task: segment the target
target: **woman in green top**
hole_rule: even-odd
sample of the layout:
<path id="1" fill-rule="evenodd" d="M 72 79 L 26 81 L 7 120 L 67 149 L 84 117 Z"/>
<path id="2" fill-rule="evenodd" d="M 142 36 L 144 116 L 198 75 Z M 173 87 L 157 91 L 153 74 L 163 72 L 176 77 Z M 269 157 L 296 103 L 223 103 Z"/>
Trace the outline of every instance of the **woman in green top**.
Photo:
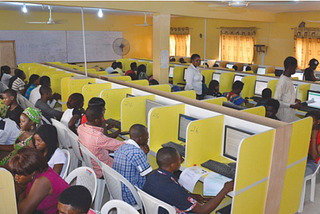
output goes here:
<path id="1" fill-rule="evenodd" d="M 32 148 L 32 143 L 29 145 L 30 140 L 31 141 L 33 135 L 36 130 L 37 126 L 40 122 L 42 117 L 41 113 L 38 109 L 34 108 L 28 107 L 23 112 L 20 117 L 21 122 L 20 123 L 21 132 L 15 141 L 14 146 L 14 150 L 6 157 L 1 160 L 0 165 L 1 166 L 6 165 L 11 157 L 20 149 L 27 146 L 31 146 Z"/>

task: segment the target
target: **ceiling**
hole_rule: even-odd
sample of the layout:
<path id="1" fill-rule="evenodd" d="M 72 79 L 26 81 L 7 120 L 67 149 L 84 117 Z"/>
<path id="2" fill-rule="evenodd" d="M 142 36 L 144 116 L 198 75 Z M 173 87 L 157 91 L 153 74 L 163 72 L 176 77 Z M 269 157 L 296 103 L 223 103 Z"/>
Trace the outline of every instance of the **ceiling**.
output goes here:
<path id="1" fill-rule="evenodd" d="M 121 15 L 140 16 L 144 16 L 144 12 L 130 11 L 119 10 L 107 9 L 102 9 L 104 13 L 114 15 Z M 15 2 L 0 2 L 0 10 L 8 10 L 21 11 L 22 8 L 24 4 L 23 3 Z M 52 8 L 52 12 L 71 13 L 80 13 L 80 8 L 78 7 L 73 7 L 57 6 L 53 6 Z M 26 6 L 29 12 L 35 11 L 38 12 L 48 11 L 48 7 L 45 5 L 27 3 L 26 2 Z M 84 8 L 84 13 L 89 14 L 97 14 L 99 8 Z"/>
<path id="2" fill-rule="evenodd" d="M 248 1 L 240 0 L 239 3 L 247 2 L 249 3 L 247 7 L 242 7 L 242 9 L 249 9 L 262 11 L 267 12 L 279 13 L 292 12 L 303 12 L 320 11 L 320 1 L 292 1 L 294 0 L 288 1 L 256 1 L 258 0 Z M 214 0 L 209 2 L 204 2 L 209 5 L 207 6 L 212 5 L 217 5 L 216 9 L 231 8 L 233 7 L 228 6 L 230 7 L 219 7 L 222 6 L 227 5 L 229 1 L 218 1 Z M 265 5 L 253 5 L 256 3 L 263 4 L 265 3 Z M 235 0 L 231 1 L 234 2 L 238 2 Z M 213 6 L 212 9 L 216 8 Z"/>

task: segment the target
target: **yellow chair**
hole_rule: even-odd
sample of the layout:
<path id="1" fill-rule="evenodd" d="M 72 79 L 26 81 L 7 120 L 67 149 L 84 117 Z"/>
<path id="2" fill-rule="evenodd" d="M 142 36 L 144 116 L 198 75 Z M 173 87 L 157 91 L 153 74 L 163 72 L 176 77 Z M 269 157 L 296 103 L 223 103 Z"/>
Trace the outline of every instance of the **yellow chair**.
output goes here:
<path id="1" fill-rule="evenodd" d="M 303 102 L 307 100 L 308 89 L 309 90 L 310 90 L 311 84 L 302 84 L 304 85 L 300 85 L 298 89 L 297 98 L 298 99 L 299 99 Z"/>
<path id="2" fill-rule="evenodd" d="M 209 86 L 209 85 L 212 79 L 212 76 L 215 71 L 216 70 L 202 70 L 202 74 L 205 78 L 205 83 L 207 86 L 208 88 Z"/>
<path id="3" fill-rule="evenodd" d="M 184 74 L 185 69 L 189 68 L 186 66 L 176 66 L 174 69 L 173 84 L 176 85 L 185 85 Z"/>
<path id="4" fill-rule="evenodd" d="M 268 88 L 271 89 L 272 93 L 272 98 L 273 98 L 275 93 L 276 87 L 278 80 L 278 79 L 274 80 L 270 80 L 268 83 Z"/>

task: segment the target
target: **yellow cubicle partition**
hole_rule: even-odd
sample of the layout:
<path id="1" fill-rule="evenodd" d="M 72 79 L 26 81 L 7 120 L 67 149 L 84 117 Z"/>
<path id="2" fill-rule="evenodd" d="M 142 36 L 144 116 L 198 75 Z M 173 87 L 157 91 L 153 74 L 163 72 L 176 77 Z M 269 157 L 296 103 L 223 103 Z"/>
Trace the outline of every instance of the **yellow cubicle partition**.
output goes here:
<path id="1" fill-rule="evenodd" d="M 219 89 L 221 93 L 230 92 L 232 89 L 233 82 L 235 73 L 231 72 L 227 72 L 229 73 L 221 73 L 220 78 L 220 82 L 219 80 L 220 86 L 219 84 L 220 88 Z"/>
<path id="2" fill-rule="evenodd" d="M 129 81 L 127 82 L 131 83 L 143 86 L 149 86 L 149 81 L 144 79 L 145 80 L 140 80 Z"/>
<path id="3" fill-rule="evenodd" d="M 212 79 L 212 76 L 215 71 L 216 70 L 202 70 L 201 74 L 202 72 L 202 74 L 205 78 L 205 83 L 207 86 L 208 88 L 209 86 L 209 85 Z"/>
<path id="4" fill-rule="evenodd" d="M 57 93 L 62 95 L 62 85 L 61 83 L 63 78 L 67 77 L 71 78 L 69 77 L 73 77 L 76 75 L 73 73 L 66 73 L 64 74 L 54 74 L 50 76 L 49 76 L 51 81 L 51 85 L 52 91 L 53 93 Z"/>
<path id="5" fill-rule="evenodd" d="M 271 89 L 272 93 L 272 98 L 273 98 L 275 93 L 276 87 L 278 80 L 278 79 L 274 80 L 269 80 L 268 83 L 268 88 Z"/>
<path id="6" fill-rule="evenodd" d="M 26 75 L 26 79 L 29 79 L 32 74 L 36 72 L 34 71 L 40 67 L 42 67 L 45 65 L 39 64 L 34 64 L 36 65 L 32 65 L 25 71 L 24 71 Z"/>
<path id="7" fill-rule="evenodd" d="M 174 94 L 186 97 L 193 99 L 196 99 L 196 94 L 194 90 L 188 90 L 190 91 L 185 91 L 171 92 Z"/>
<path id="8" fill-rule="evenodd" d="M 299 99 L 303 102 L 305 102 L 307 99 L 308 90 L 310 90 L 311 84 L 302 84 L 304 85 L 299 85 L 298 89 L 297 98 L 298 99 Z"/>
<path id="9" fill-rule="evenodd" d="M 87 68 L 87 72 L 89 73 L 93 73 L 97 72 L 96 69 L 92 68 L 94 69 L 90 68 L 92 69 Z M 80 71 L 86 72 L 85 71 L 85 67 L 77 67 L 76 69 Z"/>
<path id="10" fill-rule="evenodd" d="M 58 70 L 55 68 L 51 68 L 48 66 L 40 66 L 42 67 L 38 67 L 31 71 L 30 69 L 29 73 L 29 77 L 33 74 L 38 74 L 36 75 L 42 76 L 42 73 L 47 72 L 55 72 Z"/>
<path id="11" fill-rule="evenodd" d="M 279 214 L 292 214 L 298 211 L 301 194 L 304 177 L 309 146 L 313 121 L 311 117 L 306 118 L 292 123 L 292 128 L 290 144 L 285 177 L 282 195 L 281 200 L 280 210 Z"/>
<path id="12" fill-rule="evenodd" d="M 158 85 L 152 85 L 147 87 L 149 87 L 157 90 L 164 91 L 170 93 L 171 92 L 171 88 L 169 84 L 162 84 Z"/>
<path id="13" fill-rule="evenodd" d="M 39 76 L 48 76 L 50 79 L 52 75 L 61 74 L 66 74 L 66 72 L 64 71 L 46 71 L 42 72 L 43 73 Z"/>
<path id="14" fill-rule="evenodd" d="M 255 83 L 256 79 L 256 75 L 251 75 L 253 76 L 245 76 L 242 78 L 242 82 L 244 83 L 243 91 L 242 89 L 241 95 L 243 98 L 247 97 L 249 98 L 253 96 L 254 96 Z"/>
<path id="15" fill-rule="evenodd" d="M 91 98 L 95 97 L 99 97 L 100 94 L 102 90 L 109 89 L 111 89 L 111 83 L 102 83 L 100 84 L 92 84 L 84 85 L 82 88 L 82 94 L 84 97 L 84 104 L 83 108 L 86 109 L 88 107 L 88 103 Z"/>
<path id="16" fill-rule="evenodd" d="M 38 63 L 20 63 L 18 66 L 18 68 L 26 73 L 27 72 L 28 72 L 29 67 L 33 66 L 34 65 L 38 65 Z"/>
<path id="17" fill-rule="evenodd" d="M 127 71 L 131 69 L 131 63 L 136 62 L 138 65 L 138 60 L 132 59 L 127 59 L 129 60 L 125 60 L 124 64 L 122 63 L 123 68 L 121 69 L 126 72 Z"/>
<path id="18" fill-rule="evenodd" d="M 16 196 L 14 179 L 10 171 L 7 170 L 3 168 L 0 168 L 0 181 L 1 179 L 0 186 L 0 202 L 1 200 L 0 213 L 6 214 L 4 213 L 17 214 L 17 209 Z"/>
<path id="19" fill-rule="evenodd" d="M 242 110 L 241 111 L 257 115 L 264 117 L 265 117 L 266 111 L 265 107 L 263 106 L 259 106 L 257 107 L 249 108 Z"/>
<path id="20" fill-rule="evenodd" d="M 100 97 L 105 100 L 106 104 L 105 118 L 108 119 L 110 118 L 121 121 L 121 104 L 123 99 L 126 98 L 127 94 L 132 94 L 132 88 L 125 88 L 121 89 L 108 89 L 101 91 L 100 96 Z"/>
<path id="21" fill-rule="evenodd" d="M 187 66 L 176 66 L 175 68 L 174 66 L 173 82 L 174 85 L 180 85 L 180 86 L 184 84 L 185 84 L 184 75 L 184 70 L 188 68 Z"/>
<path id="22" fill-rule="evenodd" d="M 130 127 L 135 124 L 141 124 L 147 127 L 146 122 L 146 118 L 147 120 L 146 113 L 146 99 L 150 100 L 155 101 L 155 95 L 149 95 L 147 96 L 141 96 L 124 98 L 122 101 L 121 106 L 121 130 L 124 131 L 129 131 Z"/>
<path id="23" fill-rule="evenodd" d="M 147 76 L 149 76 L 149 77 L 153 75 L 153 63 L 151 62 L 149 62 L 147 66 Z"/>
<path id="24" fill-rule="evenodd" d="M 203 100 L 200 101 L 205 102 L 218 105 L 222 106 L 223 104 L 223 102 L 227 102 L 227 99 L 224 97 L 218 97 L 220 98 L 215 98 Z"/>
<path id="25" fill-rule="evenodd" d="M 148 118 L 149 116 L 149 124 L 148 128 L 149 134 L 149 144 L 150 150 L 156 153 L 162 147 L 161 145 L 170 141 L 178 142 L 178 136 L 179 118 L 179 114 L 185 114 L 185 103 L 180 105 L 169 106 L 161 107 L 156 107 L 152 109 L 149 113 Z M 152 168 L 157 168 L 157 166 L 153 164 Z"/>
<path id="26" fill-rule="evenodd" d="M 115 76 L 111 77 L 108 78 L 110 78 L 120 80 L 127 81 L 131 81 L 132 80 L 130 76 Z"/>
<path id="27" fill-rule="evenodd" d="M 57 65 L 61 65 L 63 63 L 59 62 L 46 62 L 49 63 Z"/>

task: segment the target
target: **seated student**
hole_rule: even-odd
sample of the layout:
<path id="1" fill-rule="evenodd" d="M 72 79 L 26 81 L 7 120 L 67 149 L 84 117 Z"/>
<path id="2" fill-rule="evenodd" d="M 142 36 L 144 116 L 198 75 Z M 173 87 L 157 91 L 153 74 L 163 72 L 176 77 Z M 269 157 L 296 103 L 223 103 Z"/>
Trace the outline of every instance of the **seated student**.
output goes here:
<path id="1" fill-rule="evenodd" d="M 78 129 L 79 142 L 94 154 L 99 160 L 112 167 L 113 163 L 113 159 L 109 155 L 109 151 L 115 151 L 119 149 L 124 143 L 115 139 L 107 137 L 103 132 L 104 132 L 105 123 L 103 117 L 103 109 L 99 106 L 89 106 L 86 111 L 87 123 L 80 125 Z M 100 168 L 96 162 L 92 159 L 92 165 L 95 172 L 98 178 L 102 177 L 102 172 Z"/>
<path id="2" fill-rule="evenodd" d="M 266 111 L 266 117 L 271 118 L 277 120 L 279 120 L 276 115 L 279 109 L 280 105 L 279 101 L 274 99 L 270 99 L 265 103 L 264 107 L 265 105 Z"/>
<path id="3" fill-rule="evenodd" d="M 15 140 L 10 154 L 9 154 L 4 158 L 0 161 L 0 166 L 2 166 L 6 165 L 13 155 L 20 149 L 24 147 L 32 147 L 32 143 L 30 143 L 32 139 L 32 137 L 35 131 L 41 120 L 41 112 L 38 110 L 34 108 L 28 107 L 28 108 L 24 110 L 20 117 L 21 119 L 20 128 L 21 126 L 21 131 L 18 136 Z"/>
<path id="4" fill-rule="evenodd" d="M 4 119 L 2 118 L 4 117 L 0 116 L 0 161 L 12 151 L 14 150 L 14 149 L 13 145 L 20 132 L 19 128 L 15 122 L 8 118 Z"/>
<path id="5" fill-rule="evenodd" d="M 245 70 L 248 71 L 252 71 L 252 68 L 248 65 Z"/>
<path id="6" fill-rule="evenodd" d="M 233 181 L 225 183 L 223 189 L 219 192 L 217 196 L 211 199 L 206 203 L 202 205 L 202 197 L 198 197 L 199 202 L 181 186 L 178 182 L 177 178 L 172 174 L 179 169 L 180 165 L 180 156 L 178 152 L 173 148 L 169 147 L 165 147 L 158 150 L 156 158 L 157 163 L 159 167 L 158 169 L 153 171 L 147 178 L 143 190 L 154 197 L 171 205 L 175 208 L 177 213 L 185 213 L 190 212 L 198 214 L 208 214 L 218 207 L 218 206 L 224 198 L 226 194 L 233 190 Z M 162 209 L 159 209 L 159 214 L 168 213 Z"/>
<path id="7" fill-rule="evenodd" d="M 9 88 L 11 88 L 19 93 L 23 95 L 25 94 L 25 85 L 26 85 L 24 81 L 26 79 L 26 75 L 25 74 L 22 70 L 16 69 L 16 75 L 10 79 L 9 86 L 10 84 Z M 10 86 L 11 81 L 12 83 Z"/>
<path id="8" fill-rule="evenodd" d="M 171 62 L 175 62 L 177 60 L 173 57 L 172 57 L 168 60 Z"/>
<path id="9" fill-rule="evenodd" d="M 213 67 L 219 67 L 219 65 L 218 64 L 214 64 Z"/>
<path id="10" fill-rule="evenodd" d="M 78 93 L 75 93 L 71 95 L 70 94 L 67 104 L 68 109 L 64 112 L 61 119 L 61 123 L 62 123 L 71 130 L 75 133 L 77 133 L 76 130 L 81 123 L 81 119 L 85 112 L 85 111 L 83 108 L 84 102 L 84 98 L 82 94 Z"/>
<path id="11" fill-rule="evenodd" d="M 48 101 L 52 101 L 52 89 L 46 86 L 42 86 L 40 89 L 41 98 L 35 103 L 35 107 L 39 108 L 42 112 L 43 116 L 48 120 L 50 121 L 51 118 L 55 118 L 59 120 L 60 120 L 61 116 L 62 116 L 62 112 L 56 110 L 50 107 L 47 103 Z"/>
<path id="12" fill-rule="evenodd" d="M 233 65 L 232 69 L 234 69 L 234 71 L 238 71 L 238 66 L 237 65 Z"/>
<path id="13" fill-rule="evenodd" d="M 122 68 L 122 63 L 120 62 L 116 62 L 116 69 L 115 67 L 114 71 L 122 75 L 124 74 L 122 70 L 123 66 Z"/>
<path id="14" fill-rule="evenodd" d="M 309 149 L 308 157 L 306 167 L 305 176 L 307 176 L 313 174 L 316 170 L 318 166 L 320 158 L 320 135 L 319 128 L 320 130 L 319 124 L 320 120 L 320 116 L 318 111 L 311 111 L 306 114 L 306 117 L 310 117 L 309 116 L 313 118 L 313 124 Z"/>
<path id="15" fill-rule="evenodd" d="M 181 58 L 179 59 L 179 63 L 181 63 L 182 64 L 187 62 L 183 59 L 185 58 Z"/>
<path id="16" fill-rule="evenodd" d="M 9 81 L 12 76 L 9 74 L 11 74 L 11 70 L 10 67 L 5 65 L 6 66 L 1 66 L 1 71 L 0 78 L 1 82 L 5 84 L 7 86 L 9 86 Z"/>
<path id="17" fill-rule="evenodd" d="M 311 59 L 309 63 L 309 67 L 305 69 L 304 74 L 304 80 L 311 81 L 320 81 L 320 78 L 316 78 L 314 74 L 314 72 L 319 64 L 319 61 L 318 60 L 313 58 L 314 59 Z"/>
<path id="18" fill-rule="evenodd" d="M 137 68 L 137 63 L 135 62 L 131 63 L 130 66 L 131 70 L 128 70 L 125 74 L 126 77 L 128 74 L 136 74 Z"/>
<path id="19" fill-rule="evenodd" d="M 147 79 L 148 79 L 148 77 L 146 71 L 146 66 L 143 64 L 142 64 L 138 66 L 137 70 L 137 74 L 138 80 Z"/>
<path id="20" fill-rule="evenodd" d="M 79 185 L 73 185 L 75 186 L 71 186 L 66 189 L 59 195 L 58 200 L 58 214 L 96 214 L 96 212 L 91 209 L 90 208 L 92 202 L 92 198 L 91 194 L 87 188 L 83 186 Z"/>
<path id="21" fill-rule="evenodd" d="M 116 62 L 115 61 L 111 63 L 113 64 L 109 67 L 105 69 L 107 70 L 104 71 L 107 71 L 109 75 L 110 74 L 116 69 Z"/>
<path id="22" fill-rule="evenodd" d="M 208 91 L 207 94 L 215 97 L 221 97 L 222 95 L 219 91 L 219 82 L 216 80 L 212 80 L 209 85 Z"/>
<path id="23" fill-rule="evenodd" d="M 37 149 L 31 148 L 23 148 L 17 152 L 17 154 L 12 157 L 8 164 L 8 167 L 14 176 L 16 185 L 16 193 L 18 200 L 17 204 L 18 212 L 21 214 L 41 213 L 48 214 L 53 214 L 57 212 L 58 196 L 64 190 L 70 186 L 55 172 L 49 167 L 45 158 Z"/>
<path id="24" fill-rule="evenodd" d="M 263 88 L 262 95 L 262 100 L 259 101 L 256 105 L 256 106 L 260 106 L 265 105 L 267 101 L 271 99 L 272 93 L 271 89 L 267 88 L 265 88 L 264 90 Z"/>
<path id="25" fill-rule="evenodd" d="M 152 79 L 150 80 L 149 81 L 149 85 L 159 85 L 159 82 L 157 80 L 153 79 Z"/>
<path id="26" fill-rule="evenodd" d="M 137 80 L 138 80 L 138 78 L 136 74 L 134 73 L 130 73 L 126 75 L 129 76 L 130 76 L 132 81 Z"/>
<path id="27" fill-rule="evenodd" d="M 25 97 L 29 100 L 30 95 L 31 91 L 37 87 L 40 83 L 40 76 L 36 74 L 32 74 L 29 79 L 29 83 L 27 84 L 25 88 L 26 88 L 26 90 Z"/>
<path id="28" fill-rule="evenodd" d="M 132 185 L 136 186 L 141 189 L 142 189 L 145 183 L 147 175 L 152 172 L 152 168 L 149 164 L 146 156 L 149 151 L 148 142 L 148 131 L 146 127 L 140 124 L 136 124 L 131 127 L 129 131 L 130 139 L 124 142 L 127 143 L 122 146 L 115 152 L 114 156 L 113 169 L 114 169 L 128 180 Z M 136 202 L 130 190 L 126 186 L 122 184 L 122 199 L 133 206 Z"/>
<path id="29" fill-rule="evenodd" d="M 49 167 L 50 167 L 58 174 L 62 177 L 64 175 L 66 168 L 67 162 L 67 158 L 64 153 L 60 148 L 57 148 L 58 142 L 59 144 L 57 130 L 54 126 L 46 124 L 44 124 L 38 128 L 34 134 L 33 139 L 33 146 L 41 152 L 44 156 L 48 163 Z"/>
<path id="30" fill-rule="evenodd" d="M 8 89 L 4 91 L 2 95 L 3 99 L 3 101 L 8 107 L 8 109 L 5 118 L 9 118 L 14 121 L 15 121 L 18 126 L 20 126 L 20 116 L 23 111 L 22 107 L 17 103 L 17 92 L 12 89 Z"/>
<path id="31" fill-rule="evenodd" d="M 243 88 L 244 84 L 243 82 L 239 81 L 235 81 L 233 84 L 231 92 L 226 92 L 222 95 L 227 98 L 227 100 L 235 104 L 236 105 L 243 105 L 248 103 L 248 101 L 247 99 L 243 99 L 240 95 L 241 92 Z"/>
<path id="32" fill-rule="evenodd" d="M 41 86 L 46 86 L 50 88 L 51 88 L 51 82 L 49 77 L 47 76 L 42 76 L 40 79 L 40 85 L 31 91 L 29 99 L 30 102 L 34 104 L 38 101 L 37 100 L 41 98 L 40 90 Z M 49 101 L 48 105 L 53 108 L 58 100 L 61 99 L 61 95 L 54 93 L 52 96 L 53 99 L 51 103 Z"/>

